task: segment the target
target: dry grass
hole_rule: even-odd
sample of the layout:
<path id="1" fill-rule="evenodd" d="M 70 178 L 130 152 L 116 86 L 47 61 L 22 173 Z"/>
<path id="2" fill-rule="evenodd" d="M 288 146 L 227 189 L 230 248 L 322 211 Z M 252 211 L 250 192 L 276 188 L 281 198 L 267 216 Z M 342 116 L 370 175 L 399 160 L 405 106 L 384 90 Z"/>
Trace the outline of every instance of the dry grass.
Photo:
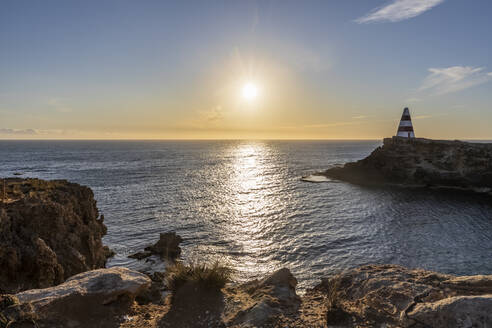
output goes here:
<path id="1" fill-rule="evenodd" d="M 15 321 L 8 318 L 2 314 L 0 312 L 0 328 L 9 328 Z"/>
<path id="2" fill-rule="evenodd" d="M 327 302 L 328 308 L 337 308 L 339 300 L 338 299 L 338 293 L 340 286 L 340 279 L 336 278 L 333 278 L 330 282 L 328 287 L 327 296 Z"/>
<path id="3" fill-rule="evenodd" d="M 166 283 L 168 288 L 174 292 L 180 287 L 189 282 L 197 283 L 207 288 L 214 289 L 221 289 L 229 282 L 232 274 L 232 269 L 218 261 L 211 264 L 206 263 L 190 262 L 188 265 L 181 262 L 177 262 L 171 266 L 166 271 Z"/>

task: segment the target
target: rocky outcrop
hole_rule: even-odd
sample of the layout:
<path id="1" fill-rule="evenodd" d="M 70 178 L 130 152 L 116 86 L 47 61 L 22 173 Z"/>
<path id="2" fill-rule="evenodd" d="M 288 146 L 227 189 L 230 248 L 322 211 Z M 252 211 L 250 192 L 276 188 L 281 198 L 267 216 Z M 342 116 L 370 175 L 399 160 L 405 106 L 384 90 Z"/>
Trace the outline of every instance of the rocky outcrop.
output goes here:
<path id="1" fill-rule="evenodd" d="M 127 257 L 140 260 L 151 256 L 152 255 L 158 255 L 162 259 L 168 259 L 173 260 L 177 258 L 181 253 L 181 249 L 178 245 L 184 240 L 174 232 L 167 232 L 165 233 L 161 233 L 159 239 L 156 243 L 145 248 L 144 251 L 133 254 Z"/>
<path id="2" fill-rule="evenodd" d="M 422 270 L 413 270 L 395 265 L 369 265 L 345 272 L 325 280 L 313 290 L 307 293 L 318 293 L 325 296 L 336 310 L 330 309 L 327 324 L 336 324 L 350 327 L 354 326 L 365 327 L 383 326 L 390 327 L 491 327 L 492 321 L 492 276 L 479 276 L 459 277 Z M 339 316 L 332 316 L 334 312 L 338 312 Z"/>
<path id="3" fill-rule="evenodd" d="M 295 315 L 299 308 L 301 301 L 300 297 L 296 293 L 297 280 L 288 269 L 284 268 L 261 280 L 257 280 L 241 285 L 229 295 L 241 299 L 242 308 L 236 312 L 231 314 L 229 319 L 226 322 L 227 326 L 252 327 L 261 327 L 280 324 L 287 317 Z"/>
<path id="4" fill-rule="evenodd" d="M 8 306 L 3 308 L 2 315 L 18 325 L 22 322 L 26 327 L 54 328 L 70 327 L 74 328 L 81 327 L 119 327 L 121 315 L 127 313 L 132 305 L 135 297 L 150 286 L 150 279 L 144 274 L 124 268 L 113 268 L 109 269 L 102 269 L 85 272 L 72 277 L 62 284 L 57 286 L 44 289 L 37 289 L 25 291 L 9 297 L 12 301 Z"/>
<path id="5" fill-rule="evenodd" d="M 24 291 L 15 295 L 0 295 L 0 328 L 4 322 L 11 322 L 11 328 L 26 327 L 50 327 L 54 328 L 67 327 L 118 327 L 122 328 L 163 327 L 183 328 L 188 327 L 295 327 L 299 328 L 326 327 L 402 327 L 425 328 L 430 327 L 483 328 L 492 326 L 492 276 L 471 276 L 459 277 L 418 269 L 414 270 L 395 265 L 369 265 L 347 271 L 323 280 L 320 284 L 300 297 L 296 292 L 297 281 L 288 269 L 282 269 L 265 278 L 237 285 L 233 284 L 220 289 L 196 281 L 182 286 L 159 302 L 140 304 L 134 302 L 135 298 L 148 290 L 151 282 L 146 275 L 124 268 L 101 269 L 87 272 L 74 276 L 61 285 L 45 289 Z"/>
<path id="6" fill-rule="evenodd" d="M 359 184 L 401 184 L 417 186 L 453 187 L 481 191 L 490 191 L 492 187 L 492 144 L 461 142 L 463 141 L 445 141 L 415 138 L 410 139 L 399 137 L 385 138 L 383 146 L 376 149 L 366 158 L 354 163 L 348 163 L 341 167 L 336 167 L 323 172 L 326 176 Z"/>
<path id="7" fill-rule="evenodd" d="M 42 288 L 59 284 L 72 275 L 89 270 L 104 267 L 110 252 L 108 248 L 103 246 L 101 239 L 106 233 L 106 227 L 103 222 L 103 216 L 99 217 L 94 196 L 90 188 L 62 180 L 53 181 L 14 178 L 6 180 L 6 199 L 1 198 L 0 207 L 0 274 L 0 293 L 12 293 L 31 288 Z"/>
<path id="8" fill-rule="evenodd" d="M 221 289 L 213 286 L 203 280 L 188 282 L 176 289 L 169 299 L 169 308 L 162 316 L 156 325 L 161 328 L 168 327 L 194 328 L 205 327 L 271 327 L 282 322 L 284 318 L 295 315 L 301 302 L 300 298 L 296 293 L 295 288 L 298 282 L 288 269 L 282 269 L 261 280 L 255 280 L 239 285 L 231 285 Z M 135 324 L 124 327 L 139 327 Z"/>

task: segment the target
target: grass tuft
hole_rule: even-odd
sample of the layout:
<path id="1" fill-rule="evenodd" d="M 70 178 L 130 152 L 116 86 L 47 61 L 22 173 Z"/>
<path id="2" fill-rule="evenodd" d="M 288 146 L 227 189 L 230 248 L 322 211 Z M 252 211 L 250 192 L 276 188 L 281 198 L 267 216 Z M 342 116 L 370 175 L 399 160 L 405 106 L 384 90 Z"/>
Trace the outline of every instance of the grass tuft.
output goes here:
<path id="1" fill-rule="evenodd" d="M 218 261 L 216 261 L 211 264 L 194 262 L 190 262 L 188 265 L 181 262 L 177 262 L 166 269 L 166 284 L 169 289 L 174 292 L 186 283 L 190 282 L 199 284 L 204 287 L 211 289 L 221 289 L 229 282 L 232 274 L 232 269 Z"/>
<path id="2" fill-rule="evenodd" d="M 328 286 L 327 294 L 327 298 L 328 308 L 337 308 L 339 304 L 338 296 L 338 292 L 340 287 L 340 280 L 339 278 L 335 278 L 330 281 L 330 282 Z"/>
<path id="3" fill-rule="evenodd" d="M 0 328 L 9 328 L 15 321 L 8 318 L 2 314 L 0 312 Z"/>

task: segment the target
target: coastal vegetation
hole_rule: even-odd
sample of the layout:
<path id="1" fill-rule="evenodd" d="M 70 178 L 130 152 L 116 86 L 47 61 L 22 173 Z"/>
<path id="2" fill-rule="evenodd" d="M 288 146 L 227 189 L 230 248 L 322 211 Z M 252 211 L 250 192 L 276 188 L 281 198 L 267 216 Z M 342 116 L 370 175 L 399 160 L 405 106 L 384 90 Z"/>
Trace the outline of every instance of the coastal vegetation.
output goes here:
<path id="1" fill-rule="evenodd" d="M 217 260 L 212 263 L 200 263 L 196 261 L 192 261 L 187 264 L 179 261 L 173 264 L 166 269 L 166 284 L 169 289 L 174 292 L 187 283 L 197 284 L 206 288 L 215 289 L 220 289 L 224 287 L 229 281 L 230 283 L 233 270 L 231 268 Z"/>

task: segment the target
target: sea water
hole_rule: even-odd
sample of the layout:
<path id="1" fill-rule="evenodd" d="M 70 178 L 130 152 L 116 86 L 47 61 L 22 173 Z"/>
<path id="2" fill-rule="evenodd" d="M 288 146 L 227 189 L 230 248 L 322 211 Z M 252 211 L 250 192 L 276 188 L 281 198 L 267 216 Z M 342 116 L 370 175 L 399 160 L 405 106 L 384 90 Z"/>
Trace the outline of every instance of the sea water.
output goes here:
<path id="1" fill-rule="evenodd" d="M 164 269 L 165 265 L 156 259 L 139 261 L 126 257 L 157 241 L 160 232 L 175 231 L 185 239 L 182 244 L 184 260 L 209 261 L 220 259 L 235 268 L 235 279 L 241 281 L 261 277 L 281 267 L 288 267 L 299 280 L 301 289 L 317 284 L 320 278 L 343 270 L 370 263 L 392 263 L 461 275 L 470 274 L 492 274 L 492 197 L 484 195 L 454 191 L 395 188 L 369 188 L 331 180 L 320 183 L 304 182 L 302 178 L 330 167 L 363 158 L 379 145 L 380 141 L 0 141 L 0 176 L 11 176 L 15 173 L 22 173 L 22 177 L 36 177 L 44 179 L 65 179 L 92 187 L 100 213 L 104 214 L 108 232 L 103 241 L 117 253 L 107 266 L 126 266 L 140 270 Z"/>

